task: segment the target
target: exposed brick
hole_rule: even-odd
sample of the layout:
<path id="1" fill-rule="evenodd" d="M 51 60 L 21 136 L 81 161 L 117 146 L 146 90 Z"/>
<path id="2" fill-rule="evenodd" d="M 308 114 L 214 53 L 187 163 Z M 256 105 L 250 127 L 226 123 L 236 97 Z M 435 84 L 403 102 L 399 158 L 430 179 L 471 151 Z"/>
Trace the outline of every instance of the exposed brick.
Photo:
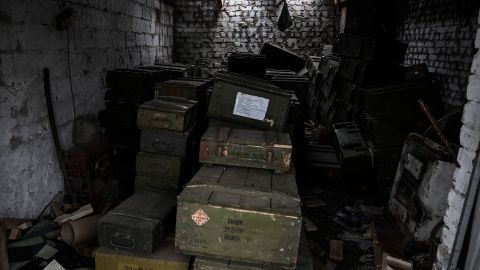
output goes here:
<path id="1" fill-rule="evenodd" d="M 455 227 L 452 231 L 448 226 L 444 226 L 441 236 L 442 236 L 442 244 L 446 250 L 450 250 L 453 246 L 455 239 L 456 232 L 456 228 Z"/>
<path id="2" fill-rule="evenodd" d="M 450 252 L 451 249 L 444 244 L 440 244 L 438 247 L 437 254 L 437 260 L 434 265 L 434 270 L 443 270 L 448 269 L 448 263 Z"/>
<path id="3" fill-rule="evenodd" d="M 480 132 L 480 103 L 474 102 L 475 101 L 470 101 L 465 104 L 463 115 L 462 117 L 462 121 L 464 125 L 465 126 L 471 130 L 476 132 Z"/>
<path id="4" fill-rule="evenodd" d="M 448 207 L 445 213 L 444 220 L 445 226 L 450 230 L 454 232 L 457 230 L 458 225 L 462 211 L 456 209 L 452 207 Z M 463 195 L 461 197 L 457 199 L 460 200 L 457 204 L 461 205 L 461 209 L 463 207 L 464 199 Z M 454 235 L 449 234 L 449 236 L 453 238 L 453 239 L 449 239 L 448 243 L 446 243 L 448 247 L 452 247 L 450 242 L 454 240 L 454 239 Z M 447 242 L 445 238 L 442 239 L 446 242 Z"/>
<path id="5" fill-rule="evenodd" d="M 52 21 L 62 8 L 54 1 L 16 0 L 2 0 L 0 7 L 9 23 L 0 23 L 0 32 L 10 38 L 0 38 L 0 84 L 2 99 L 0 110 L 2 125 L 5 131 L 0 141 L 0 148 L 7 149 L 4 155 L 0 155 L 0 162 L 10 164 L 2 173 L 2 188 L 0 192 L 0 217 L 35 218 L 44 207 L 63 186 L 63 181 L 51 139 L 43 90 L 42 68 L 48 67 L 50 71 L 50 78 L 60 142 L 64 149 L 72 148 L 72 135 L 73 113 L 67 62 L 67 32 L 56 29 Z M 74 22 L 70 30 L 70 66 L 72 77 L 72 90 L 75 100 L 76 115 L 95 114 L 104 107 L 105 70 L 113 68 L 132 66 L 142 63 L 151 65 L 157 57 L 160 61 L 171 62 L 173 47 L 173 1 L 156 1 L 112 0 L 103 1 L 83 0 L 69 0 L 67 5 L 76 11 Z M 160 14 L 161 20 L 157 20 L 156 15 Z M 22 185 L 18 184 L 18 179 L 22 179 Z M 160 46 L 159 34 L 163 42 Z"/>
<path id="6" fill-rule="evenodd" d="M 458 5 L 456 0 L 407 0 L 404 20 L 399 28 L 397 37 L 409 45 L 405 61 L 406 65 L 426 63 L 438 83 L 437 89 L 447 110 L 452 110 L 463 105 L 465 101 L 465 93 L 467 89 L 469 73 L 471 69 L 471 62 L 475 53 L 472 46 L 478 27 L 476 11 L 467 16 L 454 8 Z M 454 75 L 459 80 L 451 84 L 446 82 Z M 472 3 L 470 9 L 477 11 L 479 7 L 478 3 Z M 427 4 L 427 9 L 417 7 Z"/>
<path id="7" fill-rule="evenodd" d="M 464 125 L 461 129 L 460 136 L 460 142 L 462 146 L 472 152 L 476 152 L 479 150 L 480 136 L 480 132 L 471 130 L 471 129 L 465 126 Z"/>
<path id="8" fill-rule="evenodd" d="M 480 51 L 476 53 L 473 59 L 471 67 L 471 73 L 474 74 L 480 75 Z"/>
<path id="9" fill-rule="evenodd" d="M 215 1 L 194 0 L 190 1 L 179 1 L 176 5 L 175 11 L 176 15 L 175 20 L 176 33 L 175 42 L 176 59 L 180 62 L 196 63 L 195 61 L 205 63 L 212 71 L 221 68 L 226 62 L 226 54 L 233 52 L 247 52 L 258 53 L 265 42 L 273 42 L 289 49 L 296 50 L 301 53 L 319 55 L 324 44 L 333 44 L 338 31 L 339 13 L 332 1 L 325 1 L 321 4 L 305 0 L 289 1 L 289 9 L 294 19 L 294 25 L 284 32 L 278 31 L 277 22 L 282 6 L 276 7 L 272 1 L 250 0 L 243 0 L 227 1 L 220 12 L 215 6 Z"/>

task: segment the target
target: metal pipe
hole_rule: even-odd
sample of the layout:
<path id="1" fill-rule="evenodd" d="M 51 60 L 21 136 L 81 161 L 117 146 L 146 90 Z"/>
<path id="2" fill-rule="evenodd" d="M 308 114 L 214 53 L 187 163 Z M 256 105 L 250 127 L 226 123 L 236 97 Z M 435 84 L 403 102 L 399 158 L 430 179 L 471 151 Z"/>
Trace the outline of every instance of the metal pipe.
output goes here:
<path id="1" fill-rule="evenodd" d="M 428 107 L 424 102 L 422 99 L 420 99 L 417 101 L 420 106 L 420 107 L 430 122 L 431 122 L 432 126 L 437 134 L 439 138 L 444 145 L 446 147 L 450 149 L 450 144 L 444 135 L 443 132 L 437 122 L 433 115 L 431 113 Z"/>

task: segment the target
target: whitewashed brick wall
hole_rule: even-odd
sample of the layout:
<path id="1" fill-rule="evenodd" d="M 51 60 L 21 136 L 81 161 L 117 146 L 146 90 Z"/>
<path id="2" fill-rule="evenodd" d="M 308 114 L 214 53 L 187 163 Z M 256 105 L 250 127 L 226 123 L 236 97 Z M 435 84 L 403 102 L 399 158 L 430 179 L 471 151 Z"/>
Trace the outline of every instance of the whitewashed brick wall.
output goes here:
<path id="1" fill-rule="evenodd" d="M 454 176 L 454 186 L 448 196 L 448 208 L 444 217 L 445 226 L 442 232 L 442 241 L 437 253 L 437 261 L 434 268 L 438 270 L 448 269 L 449 263 L 452 257 L 459 254 L 453 254 L 453 248 L 461 213 L 465 203 L 465 196 L 469 189 L 472 181 L 471 178 L 475 158 L 479 155 L 480 135 L 480 68 L 480 39 L 480 27 L 478 31 L 472 31 L 477 35 L 475 41 L 475 47 L 477 51 L 470 69 L 471 74 L 468 81 L 468 87 L 466 87 L 466 96 L 467 102 L 465 106 L 462 121 L 463 125 L 460 136 L 461 148 L 457 157 L 460 167 L 456 169 Z M 479 14 L 477 23 L 480 24 L 480 14 Z"/>
<path id="2" fill-rule="evenodd" d="M 70 32 L 71 67 L 73 88 L 77 115 L 88 114 L 96 114 L 104 105 L 104 76 L 107 69 L 111 68 L 153 63 L 156 58 L 163 61 L 171 61 L 173 42 L 173 4 L 164 0 L 68 0 L 64 1 L 44 0 L 1 0 L 0 5 L 0 125 L 2 129 L 0 139 L 0 217 L 14 217 L 33 218 L 63 186 L 63 181 L 55 155 L 48 122 L 43 87 L 42 69 L 47 66 L 50 70 L 53 99 L 62 144 L 67 149 L 71 144 L 73 114 L 67 63 L 67 31 L 59 31 L 55 28 L 54 17 L 67 7 L 72 7 L 76 12 Z"/>
<path id="3" fill-rule="evenodd" d="M 219 11 L 216 7 L 215 1 L 193 0 L 177 0 L 175 11 L 175 25 L 176 29 L 175 44 L 175 58 L 180 62 L 197 63 L 202 64 L 213 70 L 219 69 L 227 63 L 226 53 L 239 51 L 258 53 L 264 42 L 273 42 L 287 48 L 302 53 L 319 55 L 324 44 L 333 44 L 338 33 L 339 13 L 332 0 L 319 1 L 303 0 L 288 0 L 289 6 L 294 25 L 285 32 L 278 31 L 277 23 L 282 7 L 275 6 L 275 0 L 226 0 L 224 6 Z"/>
<path id="4" fill-rule="evenodd" d="M 480 6 L 478 1 L 434 0 L 407 0 L 406 5 L 405 16 L 397 38 L 409 44 L 405 64 L 411 64 L 426 63 L 438 82 L 437 89 L 447 110 L 462 106 L 466 100 L 465 96 L 472 59 L 475 52 L 474 41 L 478 25 L 476 12 Z"/>

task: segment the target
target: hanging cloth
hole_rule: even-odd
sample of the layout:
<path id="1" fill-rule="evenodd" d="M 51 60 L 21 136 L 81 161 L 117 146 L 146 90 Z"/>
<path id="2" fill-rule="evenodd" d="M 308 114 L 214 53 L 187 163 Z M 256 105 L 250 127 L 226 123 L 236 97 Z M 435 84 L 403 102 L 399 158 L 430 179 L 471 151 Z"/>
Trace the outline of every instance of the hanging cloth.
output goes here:
<path id="1" fill-rule="evenodd" d="M 289 12 L 287 2 L 288 1 L 284 0 L 284 3 L 283 8 L 281 14 L 279 18 L 278 25 L 279 30 L 283 32 L 285 30 L 293 25 L 292 19 Z"/>

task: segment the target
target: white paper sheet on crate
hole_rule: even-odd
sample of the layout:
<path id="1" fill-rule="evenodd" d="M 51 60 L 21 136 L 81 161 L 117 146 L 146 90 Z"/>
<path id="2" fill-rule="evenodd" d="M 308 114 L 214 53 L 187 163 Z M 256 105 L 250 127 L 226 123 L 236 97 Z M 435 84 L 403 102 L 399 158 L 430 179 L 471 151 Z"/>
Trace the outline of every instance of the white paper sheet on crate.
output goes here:
<path id="1" fill-rule="evenodd" d="M 265 118 L 269 103 L 269 99 L 252 95 L 246 94 L 238 91 L 233 112 L 234 116 L 235 115 L 263 121 Z"/>

